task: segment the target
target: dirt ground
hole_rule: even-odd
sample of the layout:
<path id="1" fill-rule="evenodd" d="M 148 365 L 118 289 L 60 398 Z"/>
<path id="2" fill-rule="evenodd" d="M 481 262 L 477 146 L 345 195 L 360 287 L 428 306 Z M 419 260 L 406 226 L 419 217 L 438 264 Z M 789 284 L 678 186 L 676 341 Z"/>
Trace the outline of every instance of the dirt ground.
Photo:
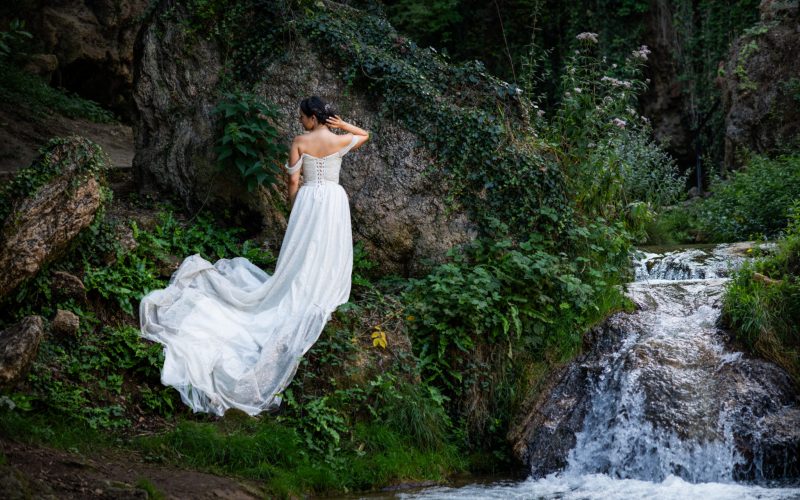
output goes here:
<path id="1" fill-rule="evenodd" d="M 0 467 L 0 497 L 10 500 L 20 498 L 97 499 L 149 499 L 147 491 L 136 485 L 147 482 L 166 498 L 185 499 L 227 499 L 231 500 L 263 498 L 264 494 L 256 484 L 238 481 L 201 472 L 148 463 L 135 452 L 107 451 L 90 456 L 44 447 L 5 441 L 0 441 L 0 449 L 5 459 Z"/>
<path id="2" fill-rule="evenodd" d="M 9 173 L 30 165 L 38 154 L 37 150 L 53 137 L 77 134 L 84 136 L 99 144 L 110 157 L 115 168 L 130 169 L 134 154 L 134 142 L 132 126 L 122 124 L 101 124 L 82 119 L 72 119 L 55 114 L 43 120 L 31 118 L 25 110 L 3 102 L 0 106 L 0 179 L 9 179 Z"/>

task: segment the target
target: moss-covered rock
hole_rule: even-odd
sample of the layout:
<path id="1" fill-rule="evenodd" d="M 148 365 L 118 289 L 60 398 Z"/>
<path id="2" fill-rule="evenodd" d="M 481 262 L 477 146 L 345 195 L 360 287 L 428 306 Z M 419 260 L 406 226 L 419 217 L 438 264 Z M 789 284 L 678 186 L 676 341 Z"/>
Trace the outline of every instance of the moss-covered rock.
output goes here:
<path id="1" fill-rule="evenodd" d="M 36 274 L 43 265 L 56 259 L 66 250 L 70 242 L 81 230 L 90 225 L 109 193 L 105 187 L 105 170 L 109 164 L 109 159 L 98 145 L 87 139 L 77 136 L 53 139 L 41 150 L 41 154 L 30 167 L 20 170 L 0 194 L 0 265 L 4 271 L 0 277 L 0 297 L 5 296 L 26 279 Z"/>

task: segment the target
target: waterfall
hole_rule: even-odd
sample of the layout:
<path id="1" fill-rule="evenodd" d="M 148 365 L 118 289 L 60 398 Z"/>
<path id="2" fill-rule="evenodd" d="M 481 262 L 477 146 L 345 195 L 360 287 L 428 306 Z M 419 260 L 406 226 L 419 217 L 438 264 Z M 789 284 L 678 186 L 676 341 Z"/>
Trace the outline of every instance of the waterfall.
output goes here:
<path id="1" fill-rule="evenodd" d="M 635 261 L 636 281 L 628 286 L 627 294 L 637 305 L 636 313 L 616 315 L 609 320 L 610 326 L 623 333 L 618 349 L 603 357 L 587 372 L 588 410 L 567 458 L 566 474 L 604 473 L 614 478 L 662 481 L 673 475 L 689 482 L 726 482 L 745 478 L 761 482 L 787 475 L 779 469 L 797 475 L 797 456 L 789 457 L 781 464 L 770 463 L 771 470 L 765 471 L 764 458 L 772 452 L 764 448 L 762 436 L 770 417 L 794 406 L 794 417 L 797 422 L 797 410 L 777 369 L 769 370 L 764 363 L 745 359 L 742 353 L 731 350 L 726 333 L 717 326 L 725 284 L 731 272 L 743 262 L 745 246 L 740 244 L 680 250 L 666 253 L 644 253 Z M 798 451 L 790 446 L 785 451 Z"/>
<path id="2" fill-rule="evenodd" d="M 640 498 L 679 499 L 800 498 L 800 406 L 789 376 L 777 366 L 733 349 L 729 334 L 718 326 L 725 285 L 732 273 L 746 258 L 750 244 L 708 245 L 669 251 L 644 251 L 634 260 L 635 281 L 628 284 L 626 293 L 638 308 L 632 313 L 618 313 L 586 334 L 586 351 L 554 376 L 552 387 L 542 394 L 522 420 L 518 429 L 512 432 L 532 473 L 526 481 L 503 481 L 457 488 L 439 487 L 399 496 L 403 498 L 448 499 L 627 499 Z"/>

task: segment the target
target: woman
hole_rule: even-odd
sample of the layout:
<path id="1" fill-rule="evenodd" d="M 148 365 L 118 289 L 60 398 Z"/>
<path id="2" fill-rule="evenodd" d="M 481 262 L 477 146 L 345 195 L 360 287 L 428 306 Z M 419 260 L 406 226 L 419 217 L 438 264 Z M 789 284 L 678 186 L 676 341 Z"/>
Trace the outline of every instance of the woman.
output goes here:
<path id="1" fill-rule="evenodd" d="M 167 288 L 152 291 L 143 298 L 140 305 L 141 336 L 164 344 L 165 360 L 161 377 L 162 383 L 173 386 L 180 392 L 182 400 L 194 410 L 222 415 L 229 408 L 237 408 L 252 415 L 280 406 L 280 394 L 292 379 L 302 356 L 316 341 L 335 308 L 347 301 L 350 293 L 353 249 L 348 197 L 338 181 L 342 157 L 368 140 L 369 132 L 341 120 L 325 102 L 315 96 L 301 101 L 299 119 L 308 133 L 293 139 L 286 168 L 289 177 L 288 194 L 292 208 L 274 274 L 269 275 L 245 258 L 221 259 L 212 264 L 197 254 L 187 257 L 173 275 Z M 330 128 L 339 128 L 348 134 L 334 134 Z M 301 169 L 305 182 L 300 186 Z"/>

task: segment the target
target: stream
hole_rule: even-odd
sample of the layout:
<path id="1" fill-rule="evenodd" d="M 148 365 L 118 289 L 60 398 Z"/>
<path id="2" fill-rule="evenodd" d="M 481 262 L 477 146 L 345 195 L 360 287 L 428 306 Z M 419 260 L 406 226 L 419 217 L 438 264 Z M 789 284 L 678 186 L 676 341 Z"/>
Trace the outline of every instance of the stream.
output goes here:
<path id="1" fill-rule="evenodd" d="M 800 461 L 798 457 L 800 407 L 788 376 L 776 366 L 730 349 L 728 334 L 717 326 L 725 284 L 732 270 L 746 258 L 747 243 L 641 252 L 635 260 L 635 281 L 627 286 L 627 295 L 637 304 L 636 312 L 614 314 L 595 335 L 594 348 L 574 361 L 546 400 L 534 410 L 538 414 L 525 441 L 531 476 L 525 481 L 505 481 L 452 488 L 438 487 L 399 494 L 399 498 L 639 499 L 644 498 L 685 499 L 800 498 Z"/>

